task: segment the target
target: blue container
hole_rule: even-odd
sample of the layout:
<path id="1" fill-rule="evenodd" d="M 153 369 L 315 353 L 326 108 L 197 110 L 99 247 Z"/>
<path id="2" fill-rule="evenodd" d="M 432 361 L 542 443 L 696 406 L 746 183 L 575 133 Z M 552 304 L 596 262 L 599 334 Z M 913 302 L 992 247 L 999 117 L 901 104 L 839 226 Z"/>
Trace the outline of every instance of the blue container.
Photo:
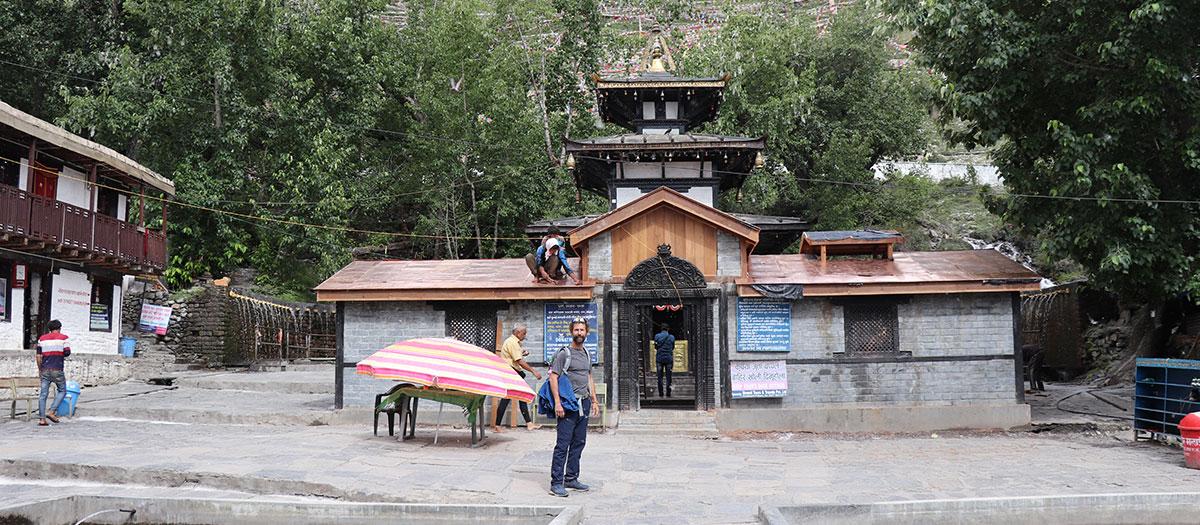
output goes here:
<path id="1" fill-rule="evenodd" d="M 120 353 L 125 357 L 134 357 L 136 346 L 136 339 L 132 337 L 121 337 L 119 345 Z"/>
<path id="2" fill-rule="evenodd" d="M 81 392 L 81 386 L 78 382 L 72 381 L 66 381 L 66 393 L 62 401 L 55 411 L 56 415 L 65 416 L 74 416 L 79 395 Z"/>

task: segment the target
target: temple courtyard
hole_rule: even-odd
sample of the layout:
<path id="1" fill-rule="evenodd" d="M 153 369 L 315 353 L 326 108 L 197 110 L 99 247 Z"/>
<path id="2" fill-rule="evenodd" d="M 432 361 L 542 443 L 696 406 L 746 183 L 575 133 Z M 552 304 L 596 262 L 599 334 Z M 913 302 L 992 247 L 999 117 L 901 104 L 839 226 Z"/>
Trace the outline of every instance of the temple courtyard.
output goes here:
<path id="1" fill-rule="evenodd" d="M 547 478 L 554 433 L 550 428 L 489 433 L 481 447 L 469 447 L 469 431 L 442 426 L 435 445 L 433 425 L 420 425 L 415 440 L 401 441 L 386 435 L 386 423 L 381 417 L 381 436 L 373 436 L 370 411 L 332 411 L 331 374 L 322 370 L 294 372 L 192 372 L 164 385 L 135 382 L 85 389 L 75 417 L 48 428 L 22 419 L 0 421 L 0 507 L 70 495 L 249 499 L 298 502 L 336 501 L 537 506 L 578 506 L 582 523 L 760 523 L 763 506 L 1007 497 L 1200 492 L 1200 471 L 1185 469 L 1179 448 L 1137 441 L 1123 421 L 1080 412 L 1120 415 L 1121 389 L 1074 396 L 1083 386 L 1052 386 L 1047 393 L 1029 396 L 1036 422 L 1030 428 L 1008 432 L 945 432 L 914 435 L 831 435 L 822 434 L 674 435 L 616 430 L 590 433 L 580 478 L 594 489 L 562 499 L 547 495 Z M 422 404 L 422 411 L 436 411 L 435 404 Z"/>

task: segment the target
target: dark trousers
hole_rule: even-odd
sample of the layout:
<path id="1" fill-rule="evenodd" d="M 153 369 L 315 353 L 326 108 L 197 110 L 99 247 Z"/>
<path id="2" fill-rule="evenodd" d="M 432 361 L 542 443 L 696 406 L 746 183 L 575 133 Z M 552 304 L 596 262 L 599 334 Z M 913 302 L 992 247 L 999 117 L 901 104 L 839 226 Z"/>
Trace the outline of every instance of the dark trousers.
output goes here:
<path id="1" fill-rule="evenodd" d="M 663 385 L 664 373 L 666 378 L 666 394 L 669 398 L 671 390 L 673 362 L 667 361 L 669 362 L 657 361 L 657 371 L 658 393 L 661 398 L 663 395 Z"/>
<path id="2" fill-rule="evenodd" d="M 585 446 L 587 429 L 591 407 L 591 401 L 589 397 L 579 401 L 582 409 L 578 412 L 566 411 L 564 417 L 557 419 L 557 437 L 551 467 L 551 486 L 560 485 L 566 482 L 578 480 L 579 475 L 581 454 Z"/>
<path id="3" fill-rule="evenodd" d="M 500 400 L 496 411 L 495 424 L 500 427 L 503 423 L 503 419 L 511 400 L 506 398 Z M 532 422 L 532 419 L 530 415 L 528 403 L 524 402 L 519 402 L 519 409 L 527 424 Z M 515 370 L 523 380 L 526 376 L 526 373 L 522 370 Z"/>
<path id="4" fill-rule="evenodd" d="M 547 254 L 541 266 L 545 269 L 547 274 L 551 279 L 560 280 L 565 279 L 566 276 L 560 260 L 557 256 L 551 256 Z M 526 263 L 533 277 L 537 278 L 541 277 L 538 271 L 535 254 L 526 254 L 525 259 Z"/>
<path id="5" fill-rule="evenodd" d="M 496 426 L 502 426 L 504 422 L 504 417 L 511 400 L 507 398 L 500 400 L 496 412 Z M 519 409 L 526 423 L 532 422 L 532 419 L 530 415 L 528 403 L 524 402 L 518 402 Z"/>

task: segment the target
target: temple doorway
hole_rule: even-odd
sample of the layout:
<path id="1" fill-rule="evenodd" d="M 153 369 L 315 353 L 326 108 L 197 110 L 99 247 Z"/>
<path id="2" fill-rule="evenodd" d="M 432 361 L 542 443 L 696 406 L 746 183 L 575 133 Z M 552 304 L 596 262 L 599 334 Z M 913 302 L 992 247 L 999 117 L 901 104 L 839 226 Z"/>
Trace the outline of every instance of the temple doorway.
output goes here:
<path id="1" fill-rule="evenodd" d="M 639 341 L 644 343 L 640 358 L 643 369 L 641 402 L 643 408 L 669 408 L 692 409 L 696 407 L 696 382 L 694 366 L 696 360 L 693 352 L 695 307 L 689 308 L 682 304 L 664 304 L 642 306 L 643 313 L 649 317 L 649 323 L 645 323 L 646 333 L 639 334 Z M 660 374 L 658 369 L 656 336 L 665 328 L 674 339 L 673 364 L 668 375 L 665 366 L 662 373 L 660 390 Z"/>

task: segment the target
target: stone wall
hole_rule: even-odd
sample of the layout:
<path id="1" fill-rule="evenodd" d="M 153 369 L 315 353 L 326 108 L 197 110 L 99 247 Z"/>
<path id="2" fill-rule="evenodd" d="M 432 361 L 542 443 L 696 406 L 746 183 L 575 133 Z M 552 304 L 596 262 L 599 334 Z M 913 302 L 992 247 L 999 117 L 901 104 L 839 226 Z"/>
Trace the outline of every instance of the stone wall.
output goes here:
<path id="1" fill-rule="evenodd" d="M 215 286 L 208 282 L 201 282 L 192 288 L 170 295 L 163 291 L 155 290 L 140 284 L 131 287 L 124 299 L 126 315 L 122 319 L 122 335 L 139 338 L 139 355 L 147 352 L 167 350 L 175 356 L 176 362 L 206 366 L 220 366 L 239 361 L 236 355 L 231 359 L 226 350 L 226 337 L 229 303 L 228 288 Z M 171 307 L 172 311 L 166 335 L 160 336 L 137 331 L 137 325 L 143 303 Z"/>
<path id="2" fill-rule="evenodd" d="M 740 277 L 742 274 L 741 262 L 742 264 L 740 248 L 741 244 L 740 239 L 724 231 L 718 230 L 717 235 L 717 273 L 718 277 Z"/>
<path id="3" fill-rule="evenodd" d="M 1002 403 L 1017 403 L 1013 341 L 1012 302 L 1009 294 L 910 295 L 897 306 L 900 355 L 859 357 L 845 355 L 844 308 L 831 299 L 807 297 L 792 303 L 791 351 L 786 353 L 738 352 L 736 344 L 736 298 L 732 298 L 727 318 L 730 328 L 730 360 L 787 360 L 788 389 L 786 398 L 732 400 L 733 407 L 801 407 L 828 404 L 857 403 L 879 405 L 948 405 Z"/>

